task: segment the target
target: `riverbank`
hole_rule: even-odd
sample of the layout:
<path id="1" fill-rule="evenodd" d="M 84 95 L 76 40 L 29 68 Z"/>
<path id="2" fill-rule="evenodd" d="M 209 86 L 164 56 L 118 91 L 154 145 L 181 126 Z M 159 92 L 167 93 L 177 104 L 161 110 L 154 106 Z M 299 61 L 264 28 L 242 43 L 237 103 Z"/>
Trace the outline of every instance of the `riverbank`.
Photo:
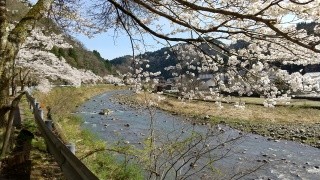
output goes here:
<path id="1" fill-rule="evenodd" d="M 162 174 L 167 170 L 168 166 L 173 165 L 178 169 L 188 170 L 192 166 L 192 172 L 201 172 L 196 174 L 190 179 L 200 179 L 205 176 L 209 179 L 231 179 L 239 174 L 242 176 L 247 173 L 258 167 L 263 166 L 263 168 L 256 171 L 252 174 L 246 175 L 245 179 L 278 179 L 284 177 L 291 179 L 295 179 L 298 177 L 302 179 L 317 179 L 319 176 L 319 149 L 303 144 L 285 140 L 273 141 L 261 136 L 249 133 L 247 134 L 231 128 L 222 125 L 210 127 L 210 123 L 201 122 L 191 123 L 191 119 L 184 116 L 180 116 L 175 113 L 169 113 L 158 109 L 154 107 L 151 108 L 128 102 L 120 102 L 115 98 L 122 94 L 128 96 L 134 96 L 134 93 L 129 91 L 111 91 L 93 98 L 88 101 L 79 107 L 77 114 L 86 119 L 84 126 L 97 134 L 107 142 L 117 144 L 126 147 L 139 148 L 146 147 L 146 149 L 135 151 L 129 150 L 134 157 L 130 161 L 136 161 L 141 166 L 145 173 Z M 144 146 L 144 143 L 149 143 L 150 132 L 155 134 L 155 151 L 150 151 L 149 145 Z M 153 163 L 149 162 L 150 153 L 157 153 L 158 160 Z M 98 113 L 106 109 L 111 113 L 106 115 L 102 115 Z M 185 163 L 174 164 L 181 159 L 190 159 Z M 207 170 L 203 170 L 203 165 L 207 165 L 210 164 Z M 178 176 L 184 177 L 184 172 L 179 172 Z M 163 167 L 154 171 L 152 167 L 159 167 Z M 147 104 L 154 104 L 158 101 L 154 101 Z M 161 163 L 164 157 L 165 164 Z M 146 101 L 151 99 L 147 96 Z M 149 127 L 153 127 L 151 131 Z"/>
<path id="2" fill-rule="evenodd" d="M 287 106 L 272 108 L 267 108 L 257 105 L 248 104 L 243 108 L 238 108 L 232 103 L 225 103 L 221 105 L 224 107 L 218 106 L 213 102 L 195 101 L 182 101 L 175 98 L 156 94 L 146 94 L 142 93 L 134 96 L 119 96 L 118 100 L 122 103 L 132 106 L 145 106 L 147 102 L 151 100 L 159 108 L 168 112 L 185 116 L 190 118 L 194 123 L 205 124 L 223 124 L 247 133 L 253 133 L 268 137 L 269 140 L 275 141 L 283 139 L 290 140 L 310 145 L 314 147 L 320 148 L 320 110 L 315 109 L 304 106 L 296 106 L 292 107 Z M 160 101 L 159 99 L 164 99 Z"/>
<path id="3" fill-rule="evenodd" d="M 34 95 L 42 108 L 42 109 L 46 110 L 45 115 L 49 107 L 54 125 L 62 141 L 75 143 L 76 147 L 76 156 L 93 172 L 101 179 L 141 179 L 141 174 L 139 168 L 129 164 L 120 163 L 111 153 L 106 151 L 106 143 L 97 137 L 95 133 L 82 128 L 83 120 L 78 116 L 74 115 L 74 113 L 80 105 L 97 95 L 112 90 L 122 89 L 123 87 L 108 85 L 101 85 L 97 86 L 91 86 L 78 88 L 70 87 L 63 87 L 55 88 L 46 94 L 37 93 Z"/>

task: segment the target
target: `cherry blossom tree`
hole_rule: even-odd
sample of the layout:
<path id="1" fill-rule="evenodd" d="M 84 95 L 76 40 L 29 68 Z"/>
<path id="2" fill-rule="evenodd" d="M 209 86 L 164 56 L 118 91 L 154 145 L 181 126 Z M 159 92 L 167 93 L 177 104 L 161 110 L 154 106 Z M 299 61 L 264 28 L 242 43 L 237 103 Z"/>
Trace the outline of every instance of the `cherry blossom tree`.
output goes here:
<path id="1" fill-rule="evenodd" d="M 10 66 L 13 64 L 17 54 L 22 44 L 23 44 L 30 32 L 35 26 L 37 21 L 42 18 L 49 8 L 53 0 L 39 0 L 25 15 L 19 22 L 15 23 L 14 28 L 10 23 L 6 13 L 8 13 L 7 8 L 6 0 L 1 0 L 0 3 L 0 50 L 0 122 L 2 125 L 5 121 L 5 114 L 10 110 L 9 99 L 9 94 L 10 70 Z"/>
<path id="2" fill-rule="evenodd" d="M 298 22 L 318 22 L 318 1 L 287 1 L 283 0 L 273 1 L 217 1 L 210 2 L 177 0 L 173 1 L 148 1 L 136 0 L 132 1 L 114 0 L 89 2 L 74 0 L 56 4 L 51 9 L 60 13 L 50 13 L 49 16 L 56 20 L 59 24 L 71 31 L 77 31 L 91 34 L 112 28 L 116 31 L 123 30 L 128 34 L 133 46 L 133 55 L 141 41 L 136 36 L 143 38 L 143 33 L 145 32 L 163 40 L 185 42 L 190 44 L 182 50 L 172 48 L 178 55 L 181 62 L 174 68 L 178 70 L 184 65 L 191 69 L 189 75 L 194 76 L 194 69 L 200 73 L 211 73 L 215 75 L 215 81 L 219 86 L 219 90 L 226 92 L 237 92 L 241 95 L 245 94 L 250 95 L 257 92 L 269 98 L 273 98 L 283 94 L 305 90 L 304 84 L 308 84 L 311 89 L 316 87 L 299 73 L 291 74 L 274 65 L 276 61 L 285 64 L 302 64 L 302 65 L 319 63 L 319 29 L 318 25 L 314 26 L 314 34 L 309 34 L 304 30 L 298 30 L 296 26 Z M 291 88 L 287 91 L 282 93 L 273 79 L 280 79 L 286 82 Z M 246 48 L 238 49 L 229 48 L 228 44 L 235 44 L 240 40 L 250 43 Z M 181 33 L 191 31 L 194 37 L 185 38 Z M 207 45 L 210 50 L 216 52 L 215 55 L 202 49 L 203 44 Z M 195 65 L 188 62 L 196 53 L 197 57 Z M 70 21 L 70 17 L 77 20 L 79 21 Z M 181 72 L 175 76 L 184 76 Z M 132 77 L 138 81 L 142 78 Z M 62 18 L 61 14 L 68 14 Z M 141 71 L 140 67 L 134 71 Z"/>
<path id="3" fill-rule="evenodd" d="M 56 1 L 52 0 L 39 0 L 36 4 L 32 5 L 29 11 L 13 28 L 9 28 L 6 6 L 6 1 L 1 1 L 1 63 L 0 67 L 1 77 L 1 103 L 1 107 L 8 103 L 7 97 L 9 84 L 8 65 L 13 62 L 20 48 L 35 25 L 37 21 L 45 15 L 53 19 L 63 27 L 71 31 L 90 32 L 92 34 L 110 29 L 118 30 L 122 29 L 128 34 L 134 49 L 139 43 L 136 36 L 143 37 L 143 33 L 148 33 L 155 37 L 169 41 L 178 41 L 185 42 L 197 48 L 205 43 L 212 49 L 218 50 L 216 56 L 210 56 L 201 49 L 193 48 L 192 51 L 204 54 L 197 69 L 201 72 L 208 70 L 216 71 L 223 68 L 223 75 L 229 79 L 228 84 L 219 83 L 224 91 L 240 91 L 249 95 L 254 91 L 264 91 L 266 96 L 272 96 L 280 93 L 274 84 L 271 76 L 284 76 L 288 79 L 292 75 L 272 66 L 274 61 L 286 64 L 306 64 L 319 63 L 319 25 L 314 26 L 314 34 L 309 34 L 304 30 L 297 30 L 296 25 L 299 21 L 319 23 L 319 1 L 296 0 L 242 1 L 193 1 L 185 0 L 157 1 L 135 0 L 131 1 L 121 0 L 111 0 L 103 1 L 97 0 L 92 2 L 77 0 Z M 242 40 L 249 43 L 248 48 L 235 50 L 215 41 L 219 40 L 230 44 Z M 179 35 L 184 32 L 192 32 L 192 36 L 188 38 Z M 296 84 L 302 81 L 293 81 L 289 83 L 295 87 L 302 87 Z M 229 59 L 227 63 L 223 59 L 226 55 Z M 293 89 L 293 91 L 301 89 Z"/>
<path id="4" fill-rule="evenodd" d="M 19 90 L 24 91 L 25 89 L 25 87 L 28 80 L 29 82 L 30 76 L 29 78 L 30 69 L 20 67 L 19 70 L 19 84 L 21 89 Z"/>
<path id="5" fill-rule="evenodd" d="M 15 71 L 13 70 L 12 65 L 15 64 L 15 60 L 20 50 L 27 39 L 31 34 L 32 30 L 39 24 L 38 22 L 44 17 L 49 18 L 51 14 L 55 14 L 54 18 L 57 20 L 63 17 L 67 17 L 67 19 L 72 19 L 76 21 L 73 22 L 78 22 L 83 24 L 83 29 L 86 25 L 85 21 L 81 21 L 71 9 L 64 8 L 66 4 L 72 5 L 73 8 L 76 9 L 78 0 L 66 0 L 62 1 L 58 0 L 39 0 L 34 4 L 29 3 L 29 6 L 25 6 L 26 13 L 22 12 L 22 16 L 20 19 L 10 18 L 9 16 L 15 14 L 13 13 L 17 11 L 14 9 L 8 9 L 9 5 L 14 8 L 14 4 L 18 2 L 9 2 L 13 4 L 8 4 L 6 0 L 1 0 L 0 3 L 0 61 L 0 124 L 4 124 L 6 120 L 5 115 L 10 109 L 9 91 L 10 85 L 10 80 L 14 74 Z M 51 44 L 43 44 L 49 47 Z M 40 38 L 38 43 L 42 43 Z M 74 19 L 78 18 L 77 20 Z"/>
<path id="6" fill-rule="evenodd" d="M 257 91 L 272 100 L 282 94 L 286 97 L 288 93 L 303 91 L 308 85 L 307 89 L 314 89 L 319 87 L 310 78 L 304 77 L 300 72 L 290 73 L 279 68 L 274 64 L 294 64 L 303 65 L 320 63 L 320 28 L 319 24 L 320 8 L 320 0 L 250 0 L 246 1 L 232 0 L 211 1 L 195 0 L 105 0 L 86 1 L 80 0 L 38 0 L 20 20 L 13 22 L 9 22 L 6 0 L 0 0 L 0 119 L 0 123 L 5 122 L 5 115 L 10 109 L 9 93 L 10 79 L 15 74 L 10 73 L 18 53 L 23 54 L 22 47 L 40 19 L 45 16 L 54 20 L 67 31 L 76 31 L 90 35 L 111 29 L 127 33 L 132 43 L 133 55 L 133 61 L 136 61 L 135 52 L 141 45 L 147 45 L 143 39 L 145 34 L 149 34 L 158 39 L 165 40 L 169 45 L 171 41 L 184 42 L 190 45 L 182 52 L 178 52 L 182 62 L 193 57 L 189 54 L 197 54 L 196 65 L 184 64 L 202 73 L 209 72 L 216 76 L 216 80 L 220 91 L 229 92 L 236 92 L 240 94 L 251 94 Z M 296 28 L 299 22 L 314 22 L 313 33 L 309 33 L 305 30 Z M 247 47 L 239 49 L 230 48 L 229 44 L 235 44 L 240 40 L 247 42 Z M 275 79 L 284 80 L 290 88 L 285 91 L 278 88 Z M 38 58 L 40 64 L 44 56 L 51 56 L 47 52 L 32 53 Z M 216 51 L 215 56 L 202 48 L 204 44 L 209 47 L 210 51 Z M 146 76 L 137 80 L 148 80 L 148 74 L 137 69 Z M 186 37 L 185 32 L 191 32 L 191 37 Z M 52 56 L 51 63 L 57 63 Z"/>
<path id="7" fill-rule="evenodd" d="M 47 81 L 42 81 L 41 79 L 47 79 L 51 82 L 60 81 L 60 85 L 62 81 L 67 85 L 79 87 L 83 83 L 91 84 L 103 81 L 101 77 L 96 75 L 92 72 L 88 70 L 83 70 L 74 68 L 69 65 L 63 57 L 58 58 L 57 56 L 50 51 L 53 47 L 64 48 L 73 48 L 70 44 L 66 43 L 63 35 L 59 35 L 52 33 L 49 35 L 45 35 L 44 29 L 36 28 L 30 33 L 32 34 L 28 37 L 18 53 L 16 62 L 17 66 L 32 70 L 32 73 L 40 78 L 40 82 L 46 82 L 44 84 L 49 86 Z"/>
<path id="8" fill-rule="evenodd" d="M 53 12 L 54 7 L 63 5 L 60 0 L 55 1 L 53 0 L 39 0 L 34 4 L 30 4 L 23 9 L 22 16 L 20 19 L 8 17 L 11 15 L 15 15 L 16 11 L 15 9 L 10 9 L 6 8 L 11 5 L 11 8 L 15 8 L 14 3 L 19 3 L 18 1 L 9 3 L 8 5 L 6 0 L 1 0 L 0 3 L 0 65 L 0 125 L 1 129 L 5 124 L 8 124 L 6 131 L 6 139 L 10 137 L 12 125 L 12 115 L 21 98 L 22 94 L 15 98 L 11 104 L 9 96 L 10 79 L 13 83 L 15 75 L 16 59 L 23 57 L 26 59 L 31 59 L 33 55 L 38 54 L 39 59 L 38 60 L 45 56 L 50 56 L 50 54 L 45 54 L 45 51 L 40 51 L 36 52 L 29 49 L 29 52 L 24 51 L 25 47 L 24 46 L 28 44 L 29 36 L 31 36 L 34 28 L 38 25 L 40 20 L 44 17 L 48 18 L 50 13 Z M 48 48 L 52 46 L 51 42 L 47 43 L 45 36 L 37 36 L 34 43 Z M 1 156 L 5 155 L 8 144 L 6 140 L 2 148 Z M 85 77 L 89 74 L 92 75 L 93 73 L 82 71 L 77 72 Z M 68 16 L 70 20 L 76 18 L 66 11 L 65 12 L 64 16 Z M 72 1 L 65 0 L 64 3 L 72 3 L 77 1 Z M 62 13 L 57 13 L 55 17 L 59 17 Z M 29 54 L 29 58 L 25 57 Z M 9 117 L 9 122 L 6 121 Z"/>
<path id="9" fill-rule="evenodd" d="M 205 73 L 209 72 L 215 75 L 220 90 L 228 93 L 237 92 L 241 95 L 258 93 L 270 99 L 296 92 L 303 91 L 304 84 L 308 84 L 312 90 L 318 86 L 302 76 L 300 72 L 289 73 L 275 64 L 292 64 L 303 65 L 320 63 L 320 35 L 319 16 L 320 2 L 316 0 L 312 1 L 306 0 L 273 0 L 261 1 L 257 0 L 243 1 L 208 1 L 172 0 L 168 1 L 142 0 L 135 0 L 129 1 L 119 0 L 97 1 L 93 3 L 90 13 L 94 17 L 93 22 L 107 29 L 112 28 L 118 30 L 123 29 L 128 35 L 134 47 L 144 42 L 135 37 L 143 37 L 143 32 L 150 34 L 156 38 L 166 40 L 167 42 L 174 41 L 184 42 L 190 45 L 182 52 L 177 52 L 184 62 L 193 54 L 197 54 L 197 60 L 198 64 L 193 67 L 200 73 Z M 309 33 L 305 30 L 297 28 L 298 22 L 312 22 L 316 24 L 313 29 L 313 33 Z M 280 79 L 288 84 L 290 88 L 285 91 L 278 88 L 275 79 Z M 247 47 L 238 49 L 230 48 L 230 44 L 235 44 L 240 40 L 248 43 Z M 191 38 L 183 36 L 185 32 L 192 32 Z M 209 47 L 210 52 L 203 49 L 203 44 Z M 210 54 L 213 50 L 215 55 Z"/>

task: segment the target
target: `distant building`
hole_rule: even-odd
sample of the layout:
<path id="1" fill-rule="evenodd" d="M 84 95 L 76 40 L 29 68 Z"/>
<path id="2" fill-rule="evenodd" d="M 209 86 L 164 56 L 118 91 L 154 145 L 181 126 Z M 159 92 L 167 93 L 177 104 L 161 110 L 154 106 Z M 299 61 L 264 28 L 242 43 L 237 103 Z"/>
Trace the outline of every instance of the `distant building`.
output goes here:
<path id="1" fill-rule="evenodd" d="M 206 81 L 212 79 L 213 79 L 214 75 L 213 77 L 213 74 L 199 74 L 198 78 L 201 80 Z"/>
<path id="2" fill-rule="evenodd" d="M 309 77 L 315 80 L 319 80 L 320 78 L 320 72 L 309 72 L 307 73 L 306 73 L 302 76 L 307 77 Z"/>
<path id="3" fill-rule="evenodd" d="M 224 83 L 227 79 L 223 74 L 217 73 L 219 74 L 199 74 L 198 78 L 201 82 L 200 86 L 199 88 L 203 90 L 207 90 L 211 88 L 217 88 L 218 84 L 217 85 L 218 81 L 223 81 Z"/>
<path id="4" fill-rule="evenodd" d="M 174 90 L 178 89 L 172 84 L 173 83 L 168 82 L 159 82 L 155 87 L 155 91 L 158 92 Z"/>
<path id="5" fill-rule="evenodd" d="M 176 78 L 168 78 L 167 81 L 167 83 L 175 83 L 179 80 Z"/>
<path id="6" fill-rule="evenodd" d="M 304 78 L 308 78 L 309 80 L 309 77 L 314 84 L 312 85 L 314 85 L 314 89 L 310 90 L 313 91 L 319 91 L 320 83 L 320 72 L 307 72 L 309 73 L 305 73 L 303 76 Z"/>

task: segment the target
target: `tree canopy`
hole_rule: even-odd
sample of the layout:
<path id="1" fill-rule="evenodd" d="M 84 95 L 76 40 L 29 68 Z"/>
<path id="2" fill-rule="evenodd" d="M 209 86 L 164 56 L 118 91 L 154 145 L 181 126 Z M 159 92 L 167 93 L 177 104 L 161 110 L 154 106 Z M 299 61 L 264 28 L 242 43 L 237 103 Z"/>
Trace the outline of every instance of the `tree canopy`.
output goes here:
<path id="1" fill-rule="evenodd" d="M 126 33 L 131 40 L 134 60 L 141 45 L 145 45 L 144 34 L 150 34 L 156 38 L 165 40 L 169 46 L 171 41 L 184 42 L 190 45 L 177 53 L 181 62 L 197 57 L 197 64 L 190 66 L 190 62 L 178 64 L 177 67 L 181 67 L 181 64 L 194 68 L 201 73 L 211 72 L 209 73 L 219 74 L 217 81 L 221 90 L 229 92 L 235 91 L 250 95 L 253 91 L 265 92 L 265 96 L 274 97 L 282 93 L 289 93 L 299 91 L 303 89 L 317 89 L 318 87 L 311 79 L 305 78 L 298 72 L 291 74 L 274 66 L 278 63 L 303 65 L 319 63 L 320 44 L 319 9 L 319 0 L 252 0 L 248 1 L 228 0 L 215 1 L 197 0 L 108 0 L 104 1 L 100 0 L 89 1 L 79 0 L 39 0 L 34 4 L 30 4 L 30 8 L 22 19 L 16 19 L 12 22 L 8 20 L 7 1 L 2 0 L 0 4 L 1 8 L 0 16 L 1 22 L 1 58 L 0 65 L 1 79 L 0 83 L 1 87 L 8 87 L 8 64 L 12 63 L 20 48 L 40 19 L 44 17 L 54 20 L 60 27 L 66 31 L 80 32 L 91 35 L 112 29 L 116 33 Z M 273 79 L 282 78 L 291 88 L 286 92 L 280 92 Z M 244 48 L 235 49 L 229 47 L 240 40 L 249 44 Z M 313 23 L 308 30 L 298 27 L 297 24 L 302 22 Z M 217 52 L 214 56 L 203 49 L 203 44 L 207 45 L 206 49 L 210 49 Z M 181 34 L 185 32 L 192 32 L 190 38 Z M 7 90 L 1 90 L 2 98 Z M 190 53 L 197 54 L 197 56 L 190 56 Z M 178 77 L 183 75 L 175 73 Z M 142 77 L 146 74 L 137 77 Z"/>
<path id="2" fill-rule="evenodd" d="M 124 0 L 113 0 L 101 1 L 97 0 L 86 4 L 87 8 L 82 17 L 90 19 L 91 28 L 96 28 L 94 32 L 110 30 L 126 32 L 131 40 L 133 49 L 133 58 L 136 58 L 136 52 L 139 46 L 144 45 L 143 37 L 145 33 L 150 34 L 156 38 L 166 40 L 169 47 L 171 41 L 185 42 L 189 44 L 188 48 L 178 52 L 181 62 L 191 58 L 190 53 L 197 54 L 197 62 L 196 68 L 200 73 L 213 72 L 220 73 L 223 79 L 217 79 L 220 89 L 229 92 L 238 92 L 249 95 L 256 91 L 260 92 L 268 97 L 275 97 L 281 94 L 290 93 L 308 89 L 318 89 L 319 85 L 314 82 L 309 78 L 304 78 L 300 72 L 291 73 L 280 68 L 275 64 L 294 64 L 299 65 L 318 64 L 320 59 L 320 50 L 319 1 L 295 0 L 277 0 L 261 1 L 257 0 L 243 1 L 227 1 L 179 0 L 134 0 L 130 1 Z M 274 80 L 279 78 L 283 80 L 292 87 L 286 92 L 281 92 Z M 235 44 L 240 41 L 248 44 L 245 48 L 230 48 L 229 44 Z M 211 50 L 215 50 L 217 54 L 213 55 L 203 50 L 204 42 Z M 313 23 L 308 29 L 299 27 L 302 22 Z M 182 32 L 192 32 L 193 36 L 189 37 L 182 36 Z M 88 30 L 83 27 L 78 30 Z M 226 62 L 224 57 L 228 57 Z"/>
<path id="3" fill-rule="evenodd" d="M 240 95 L 251 95 L 256 92 L 270 99 L 263 104 L 268 107 L 274 107 L 277 98 L 284 99 L 297 92 L 320 90 L 320 84 L 312 75 L 306 76 L 302 75 L 303 70 L 292 72 L 278 67 L 282 65 L 312 65 L 320 63 L 320 0 L 91 0 L 38 0 L 27 9 L 18 9 L 24 12 L 24 16 L 20 18 L 14 16 L 14 11 L 9 11 L 8 6 L 13 5 L 13 1 L 5 0 L 0 0 L 0 127 L 6 123 L 6 115 L 10 110 L 12 114 L 17 102 L 11 103 L 9 97 L 10 82 L 15 75 L 16 61 L 24 51 L 25 46 L 35 30 L 40 20 L 44 18 L 57 23 L 60 28 L 67 32 L 80 32 L 90 36 L 107 31 L 112 30 L 116 33 L 126 33 L 132 44 L 131 70 L 125 75 L 129 82 L 135 83 L 135 88 L 139 89 L 144 82 L 159 81 L 159 72 L 148 72 L 144 69 L 151 69 L 149 59 L 137 54 L 148 47 L 144 38 L 147 33 L 170 48 L 169 52 L 165 51 L 166 59 L 173 55 L 177 57 L 177 64 L 165 68 L 178 78 L 177 85 L 186 99 L 192 99 L 196 93 L 201 94 L 198 87 L 189 85 L 197 79 L 197 74 L 211 74 L 215 84 L 217 93 L 213 89 L 209 90 L 210 95 L 219 97 L 220 92 L 232 93 L 236 92 Z M 72 67 L 66 66 L 62 73 L 58 68 L 65 65 L 55 56 L 50 59 L 40 55 L 36 57 L 28 57 L 39 61 L 31 68 L 43 69 L 42 63 L 47 60 L 59 67 L 52 70 L 52 74 L 58 74 L 62 76 L 74 70 Z M 72 49 L 65 51 L 61 49 L 53 49 L 53 51 L 62 57 L 69 55 L 75 62 L 78 57 Z M 90 72 L 76 72 L 76 85 L 81 84 L 81 78 L 92 81 L 84 78 L 91 76 L 100 79 Z M 62 45 L 61 42 L 45 44 L 43 40 L 33 42 L 52 48 L 56 45 Z M 104 66 L 109 66 L 108 61 L 103 60 L 99 53 L 95 51 L 94 55 L 104 62 Z M 184 42 L 185 46 L 172 46 L 170 42 Z M 308 28 L 302 28 L 303 23 L 309 24 Z M 239 43 L 242 44 L 237 47 L 232 45 Z M 190 33 L 190 37 L 185 36 L 186 32 Z M 6 130 L 10 134 L 10 125 Z M 3 148 L 3 155 L 7 148 Z M 221 102 L 216 103 L 221 107 Z"/>

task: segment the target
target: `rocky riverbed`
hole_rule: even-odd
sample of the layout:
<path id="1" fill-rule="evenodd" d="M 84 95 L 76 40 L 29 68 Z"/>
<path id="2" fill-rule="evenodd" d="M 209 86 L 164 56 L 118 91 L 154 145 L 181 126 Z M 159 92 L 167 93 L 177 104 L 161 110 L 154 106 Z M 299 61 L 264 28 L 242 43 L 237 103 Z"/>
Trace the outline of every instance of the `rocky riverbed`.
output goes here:
<path id="1" fill-rule="evenodd" d="M 271 137 L 266 137 L 233 129 L 227 126 L 208 123 L 212 117 L 199 118 L 199 116 L 192 118 L 182 116 L 178 116 L 173 112 L 169 113 L 153 109 L 154 112 L 153 117 L 155 122 L 154 126 L 157 139 L 161 137 L 172 137 L 174 131 L 183 136 L 193 132 L 189 130 L 192 129 L 200 133 L 205 133 L 212 128 L 224 132 L 205 142 L 204 147 L 214 147 L 211 155 L 222 157 L 221 159 L 215 161 L 213 165 L 219 172 L 219 177 L 207 176 L 207 179 L 225 179 L 237 175 L 236 177 L 241 177 L 240 173 L 245 173 L 244 179 L 317 179 L 320 175 L 320 150 L 304 144 L 291 141 L 274 139 Z M 150 112 L 143 106 L 129 101 L 128 96 L 121 96 L 121 102 L 114 98 L 120 94 L 133 95 L 126 91 L 114 91 L 98 96 L 90 100 L 79 108 L 79 113 L 85 120 L 84 127 L 96 133 L 101 138 L 106 140 L 109 144 L 113 142 L 117 144 L 119 141 L 131 146 L 140 147 L 148 136 L 150 128 Z M 99 112 L 104 109 L 108 109 L 113 113 L 106 115 L 100 115 Z M 193 178 L 200 179 L 209 175 L 203 172 Z M 231 144 L 224 143 L 231 139 L 241 137 Z M 194 164 L 186 164 L 185 168 L 194 167 Z M 217 147 L 217 139 L 222 142 Z M 228 152 L 227 156 L 223 156 L 225 152 Z"/>
<path id="2" fill-rule="evenodd" d="M 246 124 L 241 122 L 227 123 L 225 121 L 221 121 L 219 122 L 230 126 L 234 128 L 239 130 L 253 133 L 268 137 L 269 140 L 280 140 L 282 139 L 294 141 L 302 143 L 307 144 L 320 149 L 320 123 L 316 123 L 311 125 L 309 124 L 304 124 L 300 123 L 296 124 L 266 124 L 268 123 L 260 124 Z"/>
<path id="3" fill-rule="evenodd" d="M 193 123 L 202 124 L 222 124 L 247 133 L 251 133 L 261 135 L 266 137 L 270 140 L 276 141 L 281 140 L 289 140 L 294 141 L 312 146 L 320 149 L 320 118 L 319 122 L 310 124 L 311 123 L 300 123 L 302 122 L 294 123 L 274 123 L 270 122 L 256 123 L 252 123 L 238 119 L 233 119 L 230 121 L 209 116 L 205 116 L 197 114 L 191 115 L 189 113 L 188 117 Z M 136 101 L 133 96 L 121 95 L 114 96 L 119 103 L 126 105 L 132 108 L 140 108 L 145 106 L 145 103 Z M 169 110 L 170 113 L 178 115 L 186 115 L 181 113 Z M 163 110 L 168 110 L 159 106 L 157 107 Z"/>

